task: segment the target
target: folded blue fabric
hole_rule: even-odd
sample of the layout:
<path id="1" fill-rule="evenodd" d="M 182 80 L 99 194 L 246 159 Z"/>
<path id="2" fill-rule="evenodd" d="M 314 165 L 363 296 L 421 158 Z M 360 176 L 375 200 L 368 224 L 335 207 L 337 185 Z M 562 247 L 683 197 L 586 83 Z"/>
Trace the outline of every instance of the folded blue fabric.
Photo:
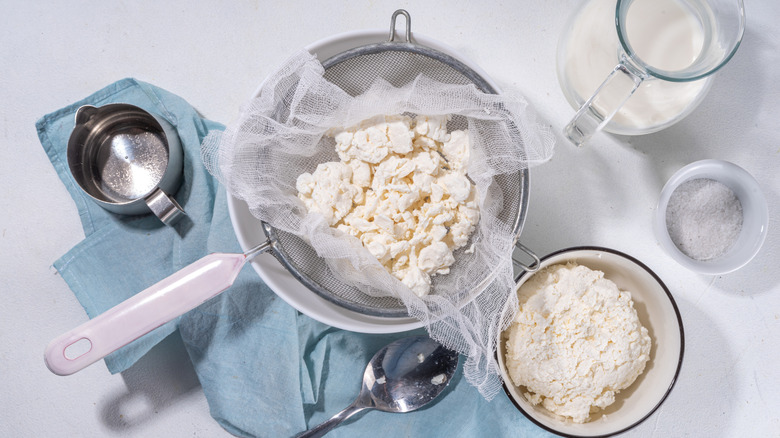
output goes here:
<path id="1" fill-rule="evenodd" d="M 110 85 L 81 101 L 45 116 L 37 122 L 38 135 L 53 165 L 77 206 L 86 238 L 54 264 L 91 318 L 138 292 L 204 255 L 206 250 L 205 243 L 210 233 L 214 196 L 218 186 L 200 164 L 199 141 L 211 129 L 222 129 L 221 125 L 201 119 L 192 107 L 182 99 L 156 87 L 131 79 L 125 79 Z M 96 106 L 119 102 L 133 104 L 165 118 L 175 126 L 183 144 L 184 173 L 182 186 L 176 196 L 190 216 L 175 229 L 164 226 L 154 215 L 130 216 L 116 215 L 105 210 L 95 203 L 77 186 L 68 169 L 66 154 L 68 140 L 75 124 L 75 112 L 81 105 L 90 104 Z M 122 372 L 177 327 L 174 321 L 108 357 L 105 362 L 112 373 Z"/>
<path id="2" fill-rule="evenodd" d="M 223 125 L 204 119 L 182 98 L 149 84 L 129 78 L 114 83 L 79 102 L 45 116 L 37 122 L 38 135 L 49 158 L 77 206 L 86 238 L 53 264 L 91 318 L 211 252 L 240 252 L 228 214 L 226 193 L 206 171 L 200 159 L 200 142 L 211 129 L 223 129 Z M 232 435 L 251 437 L 292 436 L 327 419 L 351 403 L 357 395 L 365 365 L 378 349 L 395 339 L 419 332 L 384 335 L 366 335 L 336 329 L 303 316 L 276 296 L 249 267 L 244 269 L 228 291 L 105 358 L 106 365 L 113 374 L 127 369 L 167 335 L 181 336 L 202 386 L 213 417 Z M 106 212 L 81 192 L 69 173 L 66 158 L 67 141 L 74 126 L 75 109 L 86 103 L 97 106 L 119 102 L 132 104 L 164 117 L 177 129 L 184 151 L 184 176 L 181 189 L 174 195 L 189 216 L 174 227 L 166 227 L 153 215 L 124 216 Z M 332 432 L 329 436 L 548 436 L 546 432 L 527 421 L 502 394 L 489 403 L 458 373 L 444 394 L 428 407 L 405 415 L 374 412 L 359 414 Z"/>

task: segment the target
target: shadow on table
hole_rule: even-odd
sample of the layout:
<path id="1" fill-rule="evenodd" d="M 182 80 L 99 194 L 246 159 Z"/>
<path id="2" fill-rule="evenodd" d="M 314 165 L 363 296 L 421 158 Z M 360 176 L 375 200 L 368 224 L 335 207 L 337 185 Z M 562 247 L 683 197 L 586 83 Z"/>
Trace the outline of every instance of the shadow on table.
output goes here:
<path id="1" fill-rule="evenodd" d="M 653 163 L 656 170 L 654 180 L 644 182 L 660 192 L 667 179 L 677 170 L 691 162 L 707 158 L 731 160 L 746 154 L 774 153 L 775 144 L 744 144 L 744 133 L 755 129 L 760 112 L 770 110 L 776 106 L 767 99 L 776 83 L 768 68 L 756 68 L 755 61 L 767 58 L 767 53 L 773 50 L 773 43 L 764 36 L 748 28 L 742 44 L 732 60 L 714 76 L 711 89 L 698 107 L 684 119 L 670 127 L 652 134 L 633 136 L 612 135 L 628 147 L 645 156 Z M 730 147 L 728 154 L 712 156 L 712 142 L 722 143 Z"/>
<path id="2" fill-rule="evenodd" d="M 103 423 L 112 430 L 127 430 L 152 421 L 155 415 L 196 391 L 200 391 L 200 385 L 196 374 L 179 334 L 176 332 L 162 341 L 151 350 L 132 367 L 121 373 L 127 388 L 125 392 L 114 392 L 101 401 L 100 412 Z"/>
<path id="3" fill-rule="evenodd" d="M 757 68 L 755 62 L 768 58 L 767 53 L 772 52 L 774 43 L 767 40 L 765 36 L 748 28 L 742 44 L 732 60 L 714 76 L 711 88 L 699 106 L 692 111 L 687 117 L 670 127 L 656 133 L 637 136 L 616 136 L 641 153 L 645 154 L 665 170 L 668 176 L 689 161 L 705 158 L 725 158 L 708 156 L 709 144 L 713 137 L 717 139 L 721 136 L 728 139 L 741 138 L 740 134 L 755 128 L 760 113 L 774 106 L 768 98 L 776 85 L 770 68 Z M 774 147 L 775 145 L 756 145 L 734 144 L 734 151 L 745 151 L 758 152 L 756 147 Z M 707 136 L 696 135 L 697 129 L 707 128 Z"/>
<path id="4" fill-rule="evenodd" d="M 704 313 L 694 304 L 675 294 L 675 299 L 682 315 L 685 334 L 685 347 L 683 365 L 675 386 L 665 403 L 637 429 L 637 436 L 704 436 L 714 438 L 732 436 L 734 431 L 729 429 L 729 424 L 737 414 L 736 403 L 749 397 L 740 387 L 737 368 L 742 357 L 729 346 L 728 340 L 711 316 Z"/>
<path id="5" fill-rule="evenodd" d="M 776 84 L 769 68 L 757 68 L 756 63 L 772 57 L 777 44 L 762 34 L 748 27 L 742 44 L 733 59 L 715 76 L 712 87 L 702 104 L 682 121 L 657 133 L 634 137 L 616 136 L 629 147 L 647 156 L 654 166 L 654 178 L 646 183 L 660 194 L 665 182 L 678 170 L 691 162 L 708 158 L 721 159 L 741 165 L 757 179 L 769 206 L 769 232 L 761 250 L 750 263 L 737 271 L 723 276 L 716 283 L 718 289 L 735 294 L 751 296 L 774 292 L 780 284 L 780 270 L 766 268 L 773 265 L 772 258 L 776 258 L 776 248 L 780 247 L 780 234 L 774 232 L 777 225 L 777 212 L 775 206 L 780 205 L 780 194 L 772 179 L 760 178 L 772 164 L 766 164 L 767 160 L 777 160 L 777 143 L 773 140 L 762 142 L 763 136 L 759 132 L 767 127 L 759 127 L 761 112 L 773 112 L 780 107 L 769 98 Z M 747 290 L 744 286 L 745 278 L 761 278 L 761 287 Z M 724 142 L 728 149 L 719 148 L 719 154 L 712 154 L 711 141 Z M 703 127 L 708 129 L 706 135 L 696 135 Z M 752 137 L 746 138 L 744 132 L 753 132 Z"/>
<path id="6" fill-rule="evenodd" d="M 770 209 L 770 217 L 769 232 L 761 249 L 752 261 L 735 272 L 723 275 L 713 284 L 713 288 L 728 293 L 742 297 L 753 297 L 765 294 L 777 293 L 780 282 L 780 270 L 776 269 L 777 261 L 777 254 L 776 249 L 780 247 L 780 233 L 775 232 L 778 222 L 773 223 L 772 219 L 778 212 L 773 210 L 773 206 L 780 205 L 780 200 L 777 193 L 765 193 Z M 762 281 L 745 281 L 756 278 Z M 750 284 L 749 289 L 744 286 Z"/>

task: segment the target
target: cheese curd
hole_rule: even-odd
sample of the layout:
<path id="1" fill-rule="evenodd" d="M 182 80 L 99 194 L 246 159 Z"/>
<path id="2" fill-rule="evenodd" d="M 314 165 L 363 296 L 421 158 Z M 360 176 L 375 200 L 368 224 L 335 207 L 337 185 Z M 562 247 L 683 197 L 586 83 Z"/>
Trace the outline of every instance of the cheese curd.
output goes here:
<path id="1" fill-rule="evenodd" d="M 532 404 L 541 404 L 548 410 L 578 423 L 587 422 L 590 414 L 613 403 L 617 392 L 630 386 L 643 371 L 649 358 L 651 342 L 648 332 L 640 323 L 629 292 L 622 291 L 602 273 L 574 263 L 549 266 L 533 275 L 518 291 L 521 307 L 509 329 L 509 336 L 506 346 L 506 364 L 509 375 L 514 384 L 527 390 L 526 396 Z"/>
<path id="2" fill-rule="evenodd" d="M 358 238 L 386 269 L 419 296 L 428 295 L 431 285 L 431 276 L 449 273 L 449 267 L 455 262 L 453 252 L 467 243 L 480 217 L 475 188 L 468 176 L 469 140 L 467 131 L 446 132 L 448 116 L 418 116 L 414 118 L 399 116 L 377 116 L 351 128 L 331 132 L 340 161 L 320 164 L 313 174 L 305 173 L 297 178 L 298 197 L 303 201 L 308 211 L 323 214 L 329 225 Z"/>

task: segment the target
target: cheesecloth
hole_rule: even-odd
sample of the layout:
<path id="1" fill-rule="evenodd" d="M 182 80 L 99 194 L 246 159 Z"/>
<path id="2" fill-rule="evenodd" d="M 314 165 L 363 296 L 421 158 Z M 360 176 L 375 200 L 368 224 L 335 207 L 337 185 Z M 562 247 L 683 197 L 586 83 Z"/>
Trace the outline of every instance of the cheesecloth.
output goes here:
<path id="1" fill-rule="evenodd" d="M 202 156 L 206 167 L 233 196 L 246 202 L 253 215 L 277 230 L 293 234 L 304 240 L 317 254 L 309 263 L 320 263 L 327 272 L 341 283 L 364 294 L 405 308 L 405 313 L 421 321 L 433 339 L 467 356 L 464 368 L 465 377 L 488 401 L 497 394 L 501 385 L 497 365 L 493 359 L 498 333 L 508 326 L 515 312 L 508 312 L 501 318 L 503 306 L 518 309 L 511 256 L 516 242 L 514 216 L 506 217 L 506 205 L 517 205 L 518 192 L 504 187 L 502 179 L 547 160 L 553 155 L 554 137 L 546 127 L 537 124 L 527 102 L 515 93 L 485 94 L 472 85 L 450 84 L 419 75 L 403 86 L 395 86 L 383 78 L 377 78 L 364 93 L 353 95 L 324 78 L 325 69 L 314 55 L 302 49 L 266 80 L 255 98 L 244 104 L 237 119 L 222 132 L 212 131 L 202 142 Z M 434 276 L 430 295 L 420 298 L 387 271 L 357 238 L 346 235 L 329 226 L 320 214 L 310 214 L 297 196 L 296 179 L 301 173 L 314 171 L 319 163 L 338 160 L 333 139 L 325 135 L 328 130 L 353 126 L 374 116 L 399 114 L 424 115 L 453 115 L 447 130 L 468 128 L 471 150 L 468 175 L 475 184 L 480 208 L 480 221 L 471 237 L 474 253 L 454 252 L 456 261 L 449 274 Z"/>

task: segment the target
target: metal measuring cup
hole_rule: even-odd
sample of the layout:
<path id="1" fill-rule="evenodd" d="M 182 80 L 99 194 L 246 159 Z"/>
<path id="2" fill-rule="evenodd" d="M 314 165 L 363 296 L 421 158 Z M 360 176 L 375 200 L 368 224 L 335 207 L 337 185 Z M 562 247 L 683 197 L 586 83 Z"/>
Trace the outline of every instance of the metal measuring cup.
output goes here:
<path id="1" fill-rule="evenodd" d="M 116 103 L 98 107 L 87 105 L 80 107 L 75 114 L 76 124 L 68 141 L 67 158 L 70 171 L 80 188 L 99 205 L 110 212 L 131 215 L 153 212 L 165 225 L 172 225 L 187 214 L 171 195 L 180 187 L 183 165 L 182 150 L 179 138 L 174 128 L 162 118 L 130 104 Z"/>

